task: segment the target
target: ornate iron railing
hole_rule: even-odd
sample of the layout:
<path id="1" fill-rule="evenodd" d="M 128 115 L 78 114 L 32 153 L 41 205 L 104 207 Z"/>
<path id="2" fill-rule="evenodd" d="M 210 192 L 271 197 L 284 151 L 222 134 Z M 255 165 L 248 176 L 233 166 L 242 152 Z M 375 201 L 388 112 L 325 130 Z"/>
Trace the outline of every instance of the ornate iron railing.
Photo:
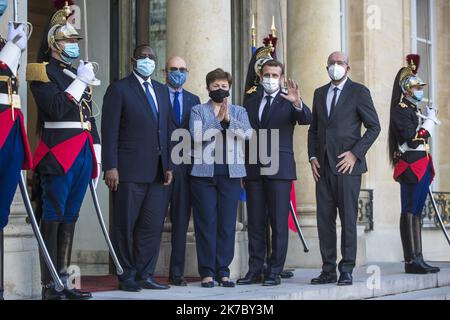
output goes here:
<path id="1" fill-rule="evenodd" d="M 450 192 L 433 192 L 436 203 L 440 214 L 443 221 L 447 228 L 450 228 Z M 439 224 L 435 214 L 435 210 L 434 209 L 431 201 L 428 196 L 422 215 L 423 223 L 424 227 L 435 228 L 439 228 Z"/>
<path id="2" fill-rule="evenodd" d="M 365 232 L 374 231 L 374 219 L 373 215 L 374 211 L 373 204 L 374 194 L 374 190 L 370 189 L 361 189 L 361 190 L 358 202 L 358 224 L 365 226 Z"/>

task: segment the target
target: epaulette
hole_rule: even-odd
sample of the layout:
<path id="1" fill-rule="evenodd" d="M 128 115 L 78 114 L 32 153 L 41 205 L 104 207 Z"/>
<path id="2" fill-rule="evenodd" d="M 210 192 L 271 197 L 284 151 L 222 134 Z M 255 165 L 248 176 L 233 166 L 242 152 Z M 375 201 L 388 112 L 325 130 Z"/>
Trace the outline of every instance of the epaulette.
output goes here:
<path id="1" fill-rule="evenodd" d="M 251 87 L 246 93 L 248 95 L 252 94 L 256 92 L 257 92 L 257 87 L 255 86 Z"/>
<path id="2" fill-rule="evenodd" d="M 47 73 L 47 69 L 46 67 L 48 63 L 44 62 L 45 63 L 30 63 L 27 65 L 26 76 L 26 81 L 30 82 L 33 81 L 43 82 L 46 83 L 50 82 L 50 80 L 48 77 Z"/>
<path id="3" fill-rule="evenodd" d="M 408 105 L 403 102 L 401 102 L 400 101 L 399 106 L 404 109 L 408 108 Z"/>

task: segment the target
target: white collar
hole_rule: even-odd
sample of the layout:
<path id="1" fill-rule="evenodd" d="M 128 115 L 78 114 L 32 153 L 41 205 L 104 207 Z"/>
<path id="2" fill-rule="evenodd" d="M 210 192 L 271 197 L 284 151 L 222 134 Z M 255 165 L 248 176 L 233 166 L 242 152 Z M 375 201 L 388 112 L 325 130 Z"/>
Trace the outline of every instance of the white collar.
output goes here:
<path id="1" fill-rule="evenodd" d="M 331 81 L 330 91 L 332 91 L 336 88 L 338 88 L 340 92 L 341 91 L 342 91 L 345 85 L 348 80 L 348 77 L 346 77 L 340 84 L 336 86 L 337 85 L 334 85 Z"/>
<path id="2" fill-rule="evenodd" d="M 273 100 L 274 98 L 275 100 L 275 98 L 278 94 L 280 91 L 280 89 L 277 90 L 277 91 L 272 94 L 268 94 L 265 90 L 264 92 L 263 99 L 266 99 L 267 96 L 271 96 Z"/>
<path id="3" fill-rule="evenodd" d="M 141 85 L 142 86 L 144 86 L 144 83 L 149 83 L 151 88 L 152 87 L 153 87 L 151 80 L 151 78 L 150 78 L 146 81 L 134 71 L 133 72 L 133 73 Z"/>

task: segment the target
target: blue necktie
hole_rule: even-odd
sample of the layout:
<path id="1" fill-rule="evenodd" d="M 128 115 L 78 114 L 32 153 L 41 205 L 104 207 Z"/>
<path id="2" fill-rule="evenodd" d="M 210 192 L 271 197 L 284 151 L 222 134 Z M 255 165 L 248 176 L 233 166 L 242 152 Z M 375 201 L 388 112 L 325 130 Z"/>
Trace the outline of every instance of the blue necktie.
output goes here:
<path id="1" fill-rule="evenodd" d="M 154 100 L 151 94 L 149 89 L 150 83 L 146 82 L 144 82 L 146 96 L 156 120 L 158 119 L 158 112 L 155 101 Z"/>
<path id="2" fill-rule="evenodd" d="M 177 125 L 180 125 L 181 123 L 181 107 L 179 99 L 180 92 L 175 92 L 174 95 L 173 110 Z"/>

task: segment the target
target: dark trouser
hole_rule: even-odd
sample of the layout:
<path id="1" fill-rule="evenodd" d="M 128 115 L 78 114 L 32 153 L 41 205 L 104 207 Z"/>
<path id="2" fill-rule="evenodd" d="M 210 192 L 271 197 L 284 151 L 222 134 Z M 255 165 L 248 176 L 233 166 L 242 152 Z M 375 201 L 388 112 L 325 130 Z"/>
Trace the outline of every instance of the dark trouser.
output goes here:
<path id="1" fill-rule="evenodd" d="M 427 169 L 425 174 L 419 182 L 415 184 L 401 183 L 401 200 L 402 214 L 407 214 L 409 213 L 415 216 L 421 216 L 428 195 L 429 187 L 432 181 L 431 166 L 430 164 Z"/>
<path id="2" fill-rule="evenodd" d="M 240 179 L 232 179 L 226 176 L 216 176 L 213 178 L 203 178 L 191 177 L 191 182 L 192 198 L 194 210 L 194 220 L 199 274 L 202 278 L 209 277 L 229 277 L 230 273 L 229 266 L 234 258 L 235 236 L 238 203 L 241 189 L 240 184 Z"/>
<path id="3" fill-rule="evenodd" d="M 186 245 L 186 238 L 191 212 L 191 200 L 188 165 L 180 165 L 175 168 L 174 173 L 174 181 L 169 190 L 170 208 L 170 215 L 172 226 L 171 242 L 172 248 L 170 262 L 170 266 L 169 277 L 182 277 L 184 274 Z"/>
<path id="4" fill-rule="evenodd" d="M 339 175 L 334 175 L 326 158 L 324 167 L 322 170 L 320 179 L 316 186 L 317 212 L 317 219 L 319 236 L 320 248 L 323 264 L 322 268 L 324 272 L 336 272 L 337 248 L 336 221 L 338 210 L 342 228 L 341 235 L 341 247 L 342 259 L 339 264 L 339 272 L 352 272 L 355 266 L 357 249 L 357 225 L 358 201 L 361 185 L 361 176 Z"/>
<path id="5" fill-rule="evenodd" d="M 42 208 L 43 212 L 42 221 L 48 221 L 70 223 L 74 223 L 78 220 L 80 210 L 90 182 L 92 178 L 93 164 L 93 155 L 88 141 L 80 152 L 72 166 L 66 174 L 61 176 L 48 176 L 50 175 L 41 176 L 42 201 Z"/>
<path id="6" fill-rule="evenodd" d="M 119 276 L 120 282 L 145 280 L 154 273 L 159 254 L 162 233 L 166 211 L 167 197 L 167 192 L 166 187 L 159 183 L 130 183 L 120 182 L 117 192 L 113 192 L 112 196 L 113 200 L 113 212 L 112 241 L 120 263 L 124 270 L 123 275 Z"/>
<path id="7" fill-rule="evenodd" d="M 247 194 L 248 224 L 249 250 L 249 272 L 260 274 L 263 272 L 267 248 L 267 215 L 268 213 L 272 233 L 271 244 L 272 248 L 272 252 L 268 262 L 267 274 L 272 274 L 279 275 L 283 270 L 287 254 L 288 244 L 288 219 L 290 204 L 290 192 L 293 181 L 287 180 L 272 180 L 265 178 L 258 180 L 246 181 L 245 185 Z"/>
<path id="8" fill-rule="evenodd" d="M 10 133 L 5 142 L 0 150 L 0 231 L 7 225 L 10 211 L 10 207 L 17 189 L 20 176 L 20 172 L 24 161 L 25 154 L 22 140 L 20 122 L 18 118 L 17 120 L 10 132 Z"/>

